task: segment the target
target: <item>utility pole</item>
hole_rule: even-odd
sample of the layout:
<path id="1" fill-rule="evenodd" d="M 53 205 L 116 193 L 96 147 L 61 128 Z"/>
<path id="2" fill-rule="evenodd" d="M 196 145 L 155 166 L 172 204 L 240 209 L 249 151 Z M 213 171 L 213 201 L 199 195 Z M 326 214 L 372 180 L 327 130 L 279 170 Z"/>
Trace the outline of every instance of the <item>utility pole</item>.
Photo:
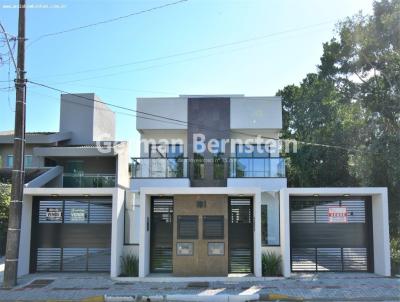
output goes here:
<path id="1" fill-rule="evenodd" d="M 4 287 L 8 288 L 13 287 L 17 284 L 17 275 L 20 237 L 23 197 L 24 177 L 25 179 L 24 168 L 25 137 L 26 101 L 25 59 L 25 0 L 19 0 L 19 7 L 18 32 L 18 46 L 17 65 L 15 85 L 16 91 L 15 124 L 14 134 L 13 159 L 12 181 L 11 200 L 9 208 L 9 216 L 7 237 L 4 279 Z"/>

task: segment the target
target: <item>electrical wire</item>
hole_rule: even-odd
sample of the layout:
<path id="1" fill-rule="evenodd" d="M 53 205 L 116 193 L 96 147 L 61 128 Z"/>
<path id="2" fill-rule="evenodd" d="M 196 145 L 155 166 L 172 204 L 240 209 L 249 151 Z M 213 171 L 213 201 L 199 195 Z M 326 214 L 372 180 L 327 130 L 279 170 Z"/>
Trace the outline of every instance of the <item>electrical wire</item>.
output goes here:
<path id="1" fill-rule="evenodd" d="M 309 25 L 302 27 L 298 27 L 282 31 L 267 34 L 256 37 L 215 45 L 208 47 L 202 48 L 181 52 L 176 53 L 168 55 L 145 59 L 125 63 L 90 69 L 82 70 L 74 72 L 57 74 L 50 75 L 43 77 L 36 77 L 39 79 L 68 76 L 83 73 L 88 73 L 117 68 L 146 63 L 168 59 L 207 51 L 233 46 L 266 39 L 272 37 L 290 33 L 296 32 L 313 28 L 334 23 L 336 20 L 327 21 Z"/>
<path id="2" fill-rule="evenodd" d="M 32 84 L 46 88 L 51 90 L 60 92 L 64 94 L 72 95 L 79 98 L 85 99 L 91 102 L 96 102 L 101 103 L 105 105 L 132 112 L 136 112 L 136 117 L 142 118 L 144 116 L 138 116 L 137 114 L 140 114 L 152 117 L 153 118 L 160 118 L 169 121 L 175 122 L 186 125 L 193 125 L 199 128 L 204 129 L 209 129 L 215 131 L 220 131 L 226 132 L 223 130 L 212 128 L 208 128 L 203 125 L 201 125 L 194 123 L 180 120 L 160 115 L 149 113 L 118 105 L 107 102 L 96 100 L 77 94 L 72 93 L 53 87 L 40 83 L 29 80 L 26 81 Z M 305 145 L 322 147 L 329 148 L 337 149 L 354 152 L 362 152 L 364 151 L 352 148 L 347 148 L 342 146 L 316 143 L 301 141 L 294 139 L 278 139 L 270 137 L 259 135 L 250 134 L 245 132 L 234 130 L 230 132 L 244 135 L 250 137 L 266 139 L 277 141 L 281 140 L 291 142 L 295 141 L 298 143 Z"/>
<path id="3" fill-rule="evenodd" d="M 125 15 L 109 19 L 104 20 L 97 22 L 84 25 L 71 28 L 60 31 L 44 34 L 38 37 L 31 42 L 27 45 L 27 48 L 31 46 L 32 44 L 36 43 L 44 38 L 63 34 L 83 29 L 113 22 L 117 21 L 134 16 L 139 15 L 157 10 L 189 1 L 190 0 L 181 0 L 177 1 L 158 6 L 143 10 L 135 12 Z"/>

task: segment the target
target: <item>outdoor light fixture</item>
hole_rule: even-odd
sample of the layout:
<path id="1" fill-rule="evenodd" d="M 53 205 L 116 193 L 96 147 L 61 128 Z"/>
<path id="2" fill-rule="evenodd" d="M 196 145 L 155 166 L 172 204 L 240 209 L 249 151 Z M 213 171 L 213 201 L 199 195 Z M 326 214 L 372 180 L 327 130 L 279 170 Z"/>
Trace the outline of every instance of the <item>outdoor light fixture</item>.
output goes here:
<path id="1" fill-rule="evenodd" d="M 349 197 L 351 195 L 349 194 L 343 194 L 344 197 Z"/>
<path id="2" fill-rule="evenodd" d="M 321 195 L 317 194 L 313 194 L 314 197 L 319 197 Z"/>
<path id="3" fill-rule="evenodd" d="M 83 196 L 87 197 L 91 196 L 88 194 L 83 194 Z"/>
<path id="4" fill-rule="evenodd" d="M 60 195 L 56 194 L 51 194 L 51 197 L 58 197 Z"/>

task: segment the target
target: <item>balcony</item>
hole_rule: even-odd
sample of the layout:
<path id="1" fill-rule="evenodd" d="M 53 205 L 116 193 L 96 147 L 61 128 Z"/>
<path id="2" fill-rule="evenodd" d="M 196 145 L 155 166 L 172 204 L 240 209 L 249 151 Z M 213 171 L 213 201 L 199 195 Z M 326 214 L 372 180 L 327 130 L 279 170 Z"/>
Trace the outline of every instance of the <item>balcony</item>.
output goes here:
<path id="1" fill-rule="evenodd" d="M 188 178 L 188 158 L 132 158 L 131 171 L 132 178 Z"/>
<path id="2" fill-rule="evenodd" d="M 256 157 L 233 157 L 228 159 L 229 167 L 228 178 L 285 178 L 285 163 L 284 158 Z M 132 178 L 188 178 L 189 160 L 186 158 L 132 158 L 131 170 Z"/>
<path id="3" fill-rule="evenodd" d="M 67 173 L 63 173 L 63 187 L 68 188 L 94 188 L 111 187 L 115 187 L 116 182 L 116 178 L 115 174 L 83 174 Z"/>
<path id="4" fill-rule="evenodd" d="M 229 168 L 229 177 L 232 178 L 285 178 L 285 162 L 284 158 L 274 157 L 275 158 L 265 157 L 234 157 L 229 160 L 230 167 Z"/>

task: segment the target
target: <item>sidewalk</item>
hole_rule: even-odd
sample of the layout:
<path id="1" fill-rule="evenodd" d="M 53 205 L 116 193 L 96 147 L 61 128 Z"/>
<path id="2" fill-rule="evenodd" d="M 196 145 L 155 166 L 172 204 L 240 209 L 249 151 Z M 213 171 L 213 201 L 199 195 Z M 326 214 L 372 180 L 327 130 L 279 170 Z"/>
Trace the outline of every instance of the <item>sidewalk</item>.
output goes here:
<path id="1" fill-rule="evenodd" d="M 229 301 L 233 301 L 232 297 L 259 295 L 266 297 L 266 295 L 284 295 L 301 298 L 305 300 L 354 301 L 400 301 L 400 279 L 380 277 L 372 274 L 357 273 L 349 273 L 337 274 L 331 273 L 298 275 L 289 279 L 269 280 L 240 281 L 240 278 L 232 278 L 232 281 L 218 282 L 167 282 L 161 277 L 159 282 L 128 282 L 114 281 L 106 274 L 72 273 L 59 273 L 55 274 L 34 274 L 25 276 L 19 279 L 19 285 L 12 290 L 0 289 L 0 300 L 4 301 L 77 300 L 96 296 L 101 297 L 105 295 L 109 297 L 118 296 L 155 296 L 162 297 L 166 295 L 190 295 L 204 301 L 210 301 L 209 298 L 213 296 L 218 298 L 231 297 Z"/>

